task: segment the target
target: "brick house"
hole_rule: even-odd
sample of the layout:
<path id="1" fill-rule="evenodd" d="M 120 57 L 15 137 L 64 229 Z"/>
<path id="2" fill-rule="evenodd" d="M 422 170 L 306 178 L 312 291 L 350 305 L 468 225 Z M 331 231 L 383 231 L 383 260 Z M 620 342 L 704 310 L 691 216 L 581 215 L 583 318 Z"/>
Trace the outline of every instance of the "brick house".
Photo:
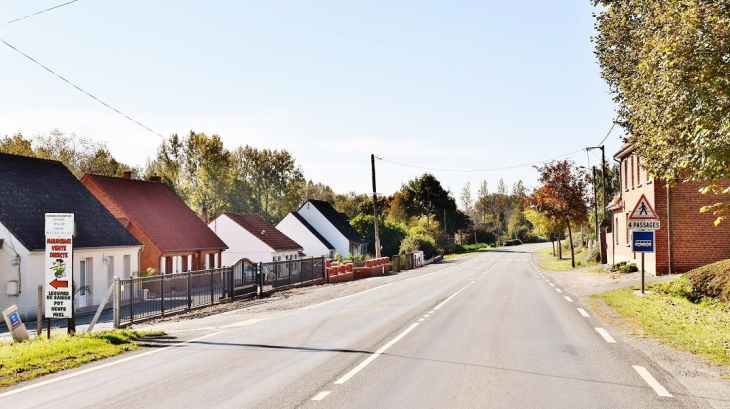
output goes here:
<path id="1" fill-rule="evenodd" d="M 669 188 L 665 180 L 652 178 L 641 166 L 641 161 L 632 145 L 625 143 L 613 157 L 620 163 L 620 191 L 606 208 L 613 213 L 612 226 L 607 229 L 607 261 L 613 264 L 623 261 L 634 262 L 641 268 L 641 253 L 632 253 L 630 243 L 631 233 L 627 228 L 628 218 L 643 194 L 656 212 L 662 227 L 655 232 L 655 253 L 645 253 L 645 271 L 651 274 L 660 275 L 671 273 L 683 273 L 697 267 L 721 260 L 730 258 L 730 223 L 725 222 L 716 227 L 714 223 L 716 217 L 709 213 L 699 213 L 700 208 L 711 203 L 713 198 L 701 194 L 698 190 L 704 187 L 705 183 L 683 183 Z M 727 185 L 730 181 L 721 181 Z"/>
<path id="2" fill-rule="evenodd" d="M 157 176 L 151 177 L 149 181 L 131 179 L 131 173 L 126 171 L 123 178 L 84 174 L 81 179 L 82 184 L 144 245 L 140 261 L 141 273 L 150 268 L 165 274 L 221 267 L 221 254 L 227 247 L 225 243 L 209 229 L 205 223 Z"/>

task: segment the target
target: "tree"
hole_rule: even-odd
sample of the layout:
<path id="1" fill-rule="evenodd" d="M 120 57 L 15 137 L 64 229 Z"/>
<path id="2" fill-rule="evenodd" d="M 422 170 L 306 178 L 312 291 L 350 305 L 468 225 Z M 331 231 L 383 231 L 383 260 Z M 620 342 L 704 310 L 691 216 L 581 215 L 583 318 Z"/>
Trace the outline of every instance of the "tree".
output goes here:
<path id="1" fill-rule="evenodd" d="M 0 139 L 0 152 L 5 153 L 24 156 L 35 156 L 32 147 L 32 140 L 28 139 L 25 139 L 21 133 L 17 133 L 10 137 L 6 136 Z"/>
<path id="2" fill-rule="evenodd" d="M 676 1 L 648 0 L 593 0 L 594 6 L 606 7 L 596 18 L 595 51 L 605 80 L 618 106 L 618 122 L 628 133 L 628 141 L 635 147 L 644 167 L 649 173 L 666 179 L 670 185 L 686 181 L 707 181 L 708 185 L 702 193 L 730 194 L 730 188 L 718 186 L 718 180 L 730 177 L 730 144 L 726 143 L 730 135 L 730 57 L 730 0 L 696 0 Z M 703 207 L 701 211 L 712 211 L 717 217 L 716 224 L 720 224 L 730 207 L 728 200 L 723 200 L 714 205 Z"/>
<path id="3" fill-rule="evenodd" d="M 491 207 L 489 200 L 489 194 L 487 182 L 486 180 L 481 182 L 479 189 L 477 193 L 477 198 L 474 206 L 479 218 L 478 222 L 482 224 L 485 220 L 485 217 L 489 211 Z"/>
<path id="4" fill-rule="evenodd" d="M 472 205 L 473 201 L 472 196 L 470 184 L 471 183 L 467 182 L 461 191 L 460 200 L 464 213 L 468 215 L 472 212 Z"/>
<path id="5" fill-rule="evenodd" d="M 379 218 L 379 227 L 380 243 L 382 247 L 381 254 L 384 256 L 391 256 L 399 253 L 401 243 L 407 234 L 405 225 L 388 219 Z M 374 232 L 374 216 L 371 214 L 360 214 L 353 218 L 350 223 L 363 237 L 368 243 L 368 248 L 374 251 L 375 247 Z"/>
<path id="6" fill-rule="evenodd" d="M 571 220 L 575 223 L 581 223 L 586 220 L 588 210 L 585 199 L 586 181 L 585 175 L 576 167 L 571 160 L 546 163 L 543 167 L 534 166 L 540 174 L 539 181 L 541 185 L 529 196 L 525 200 L 525 204 L 532 209 L 543 214 L 549 219 L 563 221 L 567 226 L 569 235 L 571 252 L 571 264 L 575 268 L 575 260 L 571 226 Z"/>

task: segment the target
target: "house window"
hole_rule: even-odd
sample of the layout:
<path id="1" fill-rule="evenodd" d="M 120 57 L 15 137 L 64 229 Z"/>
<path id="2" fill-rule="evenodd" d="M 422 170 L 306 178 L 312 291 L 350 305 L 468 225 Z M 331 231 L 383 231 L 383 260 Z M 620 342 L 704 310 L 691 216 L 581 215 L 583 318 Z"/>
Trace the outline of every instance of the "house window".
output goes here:
<path id="1" fill-rule="evenodd" d="M 631 155 L 631 158 L 628 159 L 631 160 L 631 187 L 633 190 L 634 186 L 634 155 Z"/>
<path id="2" fill-rule="evenodd" d="M 625 215 L 626 237 L 626 246 L 629 246 L 630 244 L 629 236 L 628 221 L 629 217 L 629 215 L 628 211 Z"/>
<path id="3" fill-rule="evenodd" d="M 618 216 L 615 217 L 614 230 L 615 244 L 618 245 L 619 243 L 619 229 Z"/>
<path id="4" fill-rule="evenodd" d="M 637 176 L 636 174 L 637 184 L 639 186 L 641 186 L 641 174 L 640 159 L 637 155 L 636 160 L 636 168 Z"/>
<path id="5" fill-rule="evenodd" d="M 165 274 L 168 274 L 174 271 L 173 268 L 173 257 L 166 257 L 165 260 Z"/>
<path id="6" fill-rule="evenodd" d="M 114 257 L 112 256 L 108 256 L 107 267 L 107 275 L 108 283 L 109 287 L 113 282 L 114 280 Z"/>
<path id="7" fill-rule="evenodd" d="M 627 190 L 628 190 L 628 161 L 626 160 L 624 160 L 623 173 L 624 189 Z"/>
<path id="8" fill-rule="evenodd" d="M 181 256 L 181 272 L 187 272 L 188 270 L 188 256 Z"/>
<path id="9" fill-rule="evenodd" d="M 215 263 L 214 254 L 211 253 L 207 255 L 208 261 L 208 268 L 213 269 L 215 268 Z"/>
<path id="10" fill-rule="evenodd" d="M 129 278 L 131 273 L 131 256 L 126 254 L 123 258 L 123 278 Z"/>

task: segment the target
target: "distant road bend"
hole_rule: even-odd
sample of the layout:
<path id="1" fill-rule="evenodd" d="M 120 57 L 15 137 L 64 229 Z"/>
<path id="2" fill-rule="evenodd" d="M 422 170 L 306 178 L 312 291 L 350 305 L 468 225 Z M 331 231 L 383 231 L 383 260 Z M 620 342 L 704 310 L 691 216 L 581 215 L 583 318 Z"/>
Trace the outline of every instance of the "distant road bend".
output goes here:
<path id="1" fill-rule="evenodd" d="M 621 336 L 597 319 L 579 299 L 558 287 L 534 265 L 530 254 L 542 245 L 526 245 L 459 258 L 426 268 L 426 273 L 349 296 L 295 310 L 271 312 L 187 334 L 189 340 L 176 346 L 144 350 L 0 391 L 0 408 L 109 408 L 113 407 L 198 408 L 687 408 L 708 407 L 703 400 L 690 396 L 681 384 L 638 351 L 621 342 Z"/>

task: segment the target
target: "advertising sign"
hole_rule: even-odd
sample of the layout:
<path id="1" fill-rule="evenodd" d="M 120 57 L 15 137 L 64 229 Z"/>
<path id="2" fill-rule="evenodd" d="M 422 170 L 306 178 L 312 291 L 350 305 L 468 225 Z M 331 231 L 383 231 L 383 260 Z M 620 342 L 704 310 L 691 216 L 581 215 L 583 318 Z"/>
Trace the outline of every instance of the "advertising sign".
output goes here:
<path id="1" fill-rule="evenodd" d="M 45 223 L 46 229 L 45 286 L 45 318 L 72 318 L 72 291 L 73 271 L 72 266 L 74 219 L 74 214 L 53 214 L 47 213 Z"/>
<path id="2" fill-rule="evenodd" d="M 636 231 L 632 233 L 632 251 L 638 253 L 653 253 L 655 250 L 655 236 L 654 231 Z"/>

